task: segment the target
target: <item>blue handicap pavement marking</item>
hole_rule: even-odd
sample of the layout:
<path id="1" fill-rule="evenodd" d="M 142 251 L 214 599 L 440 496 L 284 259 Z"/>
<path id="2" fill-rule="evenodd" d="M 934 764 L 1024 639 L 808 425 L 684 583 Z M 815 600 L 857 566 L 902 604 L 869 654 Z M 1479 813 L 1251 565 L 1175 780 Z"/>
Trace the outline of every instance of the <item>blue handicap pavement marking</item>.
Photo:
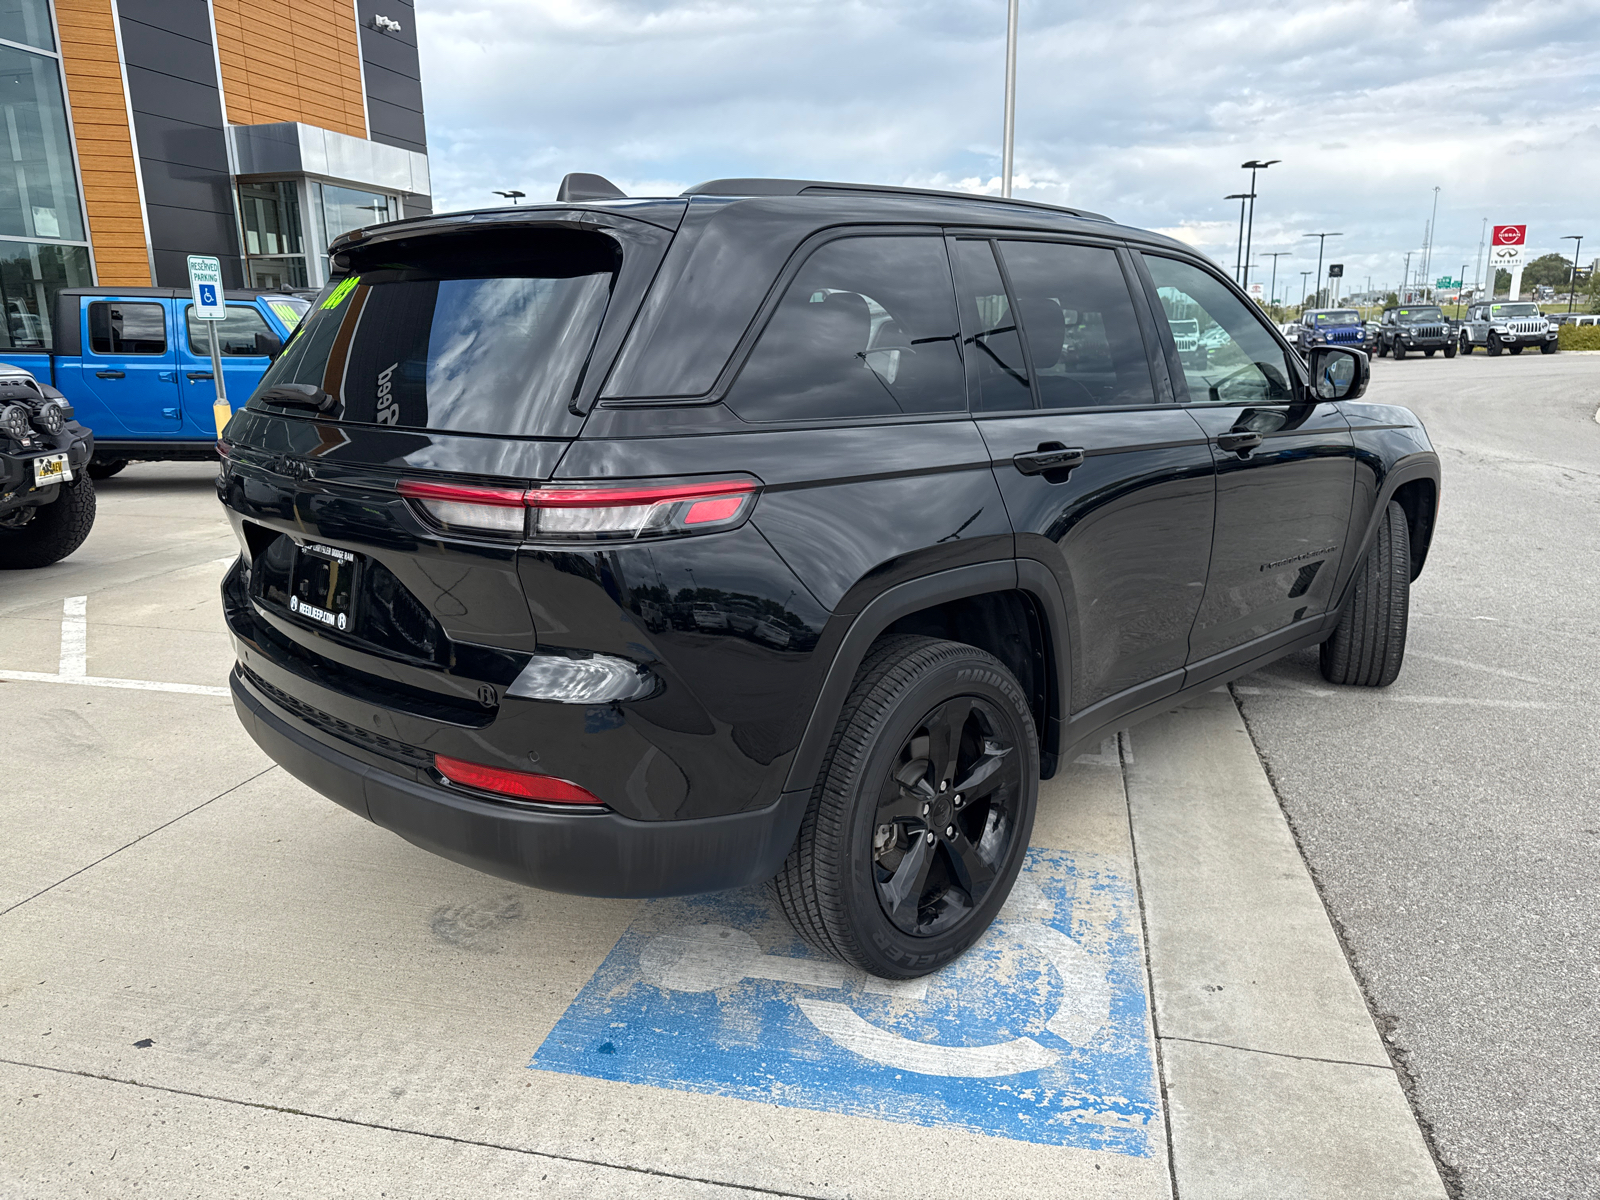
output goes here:
<path id="1" fill-rule="evenodd" d="M 1160 1112 L 1133 885 L 1100 856 L 1034 848 L 997 922 L 966 955 L 929 978 L 896 984 L 866 975 L 815 952 L 798 939 L 763 888 L 647 902 L 528 1064 L 535 1069 L 928 1126 L 949 1126 L 1012 1139 L 1149 1156 L 1160 1133 Z"/>

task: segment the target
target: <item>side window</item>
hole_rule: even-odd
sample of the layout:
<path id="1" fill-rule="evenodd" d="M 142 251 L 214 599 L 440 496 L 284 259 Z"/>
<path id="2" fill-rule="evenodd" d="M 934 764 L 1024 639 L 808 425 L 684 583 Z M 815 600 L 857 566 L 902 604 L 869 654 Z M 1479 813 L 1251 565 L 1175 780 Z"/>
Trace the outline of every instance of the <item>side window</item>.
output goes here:
<path id="1" fill-rule="evenodd" d="M 226 320 L 215 323 L 221 352 L 225 356 L 266 356 L 269 352 L 267 345 L 257 343 L 257 335 L 262 335 L 275 343 L 279 340 L 258 311 L 250 306 L 229 304 L 226 309 Z M 185 308 L 190 353 L 202 357 L 210 357 L 210 346 L 204 322 L 197 318 L 193 305 Z"/>
<path id="2" fill-rule="evenodd" d="M 1195 353 L 1181 356 L 1190 402 L 1240 405 L 1294 401 L 1293 373 L 1283 350 L 1251 312 L 1221 282 L 1194 265 L 1147 253 L 1144 257 L 1169 322 L 1196 320 L 1201 328 Z"/>
<path id="3" fill-rule="evenodd" d="M 727 397 L 726 404 L 745 421 L 766 421 L 960 411 L 965 408 L 965 391 L 958 343 L 959 335 L 949 263 L 942 236 L 847 237 L 821 246 L 808 258 L 789 287 Z"/>
<path id="4" fill-rule="evenodd" d="M 972 407 L 974 411 L 1002 411 L 1034 408 L 1018 326 L 989 240 L 962 240 L 955 243 L 967 359 L 972 364 L 973 382 Z"/>
<path id="5" fill-rule="evenodd" d="M 1156 400 L 1147 356 L 1125 277 L 1113 249 L 1045 242 L 1001 241 L 1001 251 L 1020 312 L 1021 324 L 1038 384 L 1042 408 L 1154 404 Z"/>
<path id="6" fill-rule="evenodd" d="M 143 303 L 95 302 L 90 304 L 88 318 L 91 352 L 98 354 L 163 354 L 167 351 L 165 310 L 161 304 Z"/>

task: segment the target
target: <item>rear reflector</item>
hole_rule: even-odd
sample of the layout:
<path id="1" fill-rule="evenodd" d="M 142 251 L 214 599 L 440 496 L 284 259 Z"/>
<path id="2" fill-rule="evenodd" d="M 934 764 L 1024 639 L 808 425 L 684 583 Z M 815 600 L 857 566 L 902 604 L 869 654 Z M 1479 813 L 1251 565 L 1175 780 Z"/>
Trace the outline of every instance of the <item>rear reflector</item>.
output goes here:
<path id="1" fill-rule="evenodd" d="M 406 479 L 399 484 L 399 493 L 418 503 L 436 524 L 448 529 L 521 537 L 541 541 L 592 541 L 671 536 L 675 534 L 711 532 L 736 526 L 749 516 L 760 483 L 750 477 L 651 483 L 565 485 L 536 487 L 526 491 Z"/>
<path id="2" fill-rule="evenodd" d="M 436 754 L 435 765 L 440 774 L 453 783 L 530 801 L 587 805 L 600 805 L 604 802 L 579 785 L 550 776 L 487 766 Z"/>

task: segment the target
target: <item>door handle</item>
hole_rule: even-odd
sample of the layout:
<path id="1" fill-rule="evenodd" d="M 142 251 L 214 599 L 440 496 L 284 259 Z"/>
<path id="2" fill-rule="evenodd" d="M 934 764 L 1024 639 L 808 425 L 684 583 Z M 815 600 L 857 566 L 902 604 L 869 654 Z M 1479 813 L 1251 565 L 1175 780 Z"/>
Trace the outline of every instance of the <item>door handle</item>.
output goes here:
<path id="1" fill-rule="evenodd" d="M 125 378 L 126 372 L 119 370 L 102 370 L 95 373 L 97 378 L 104 379 L 120 379 Z"/>
<path id="2" fill-rule="evenodd" d="M 160 382 L 175 382 L 176 375 L 176 371 L 159 371 L 158 378 Z"/>
<path id="3" fill-rule="evenodd" d="M 186 372 L 186 377 L 190 382 L 205 381 L 212 381 L 214 378 L 214 373 L 210 371 L 202 372 Z"/>
<path id="4" fill-rule="evenodd" d="M 1260 446 L 1263 440 L 1262 435 L 1254 432 L 1240 432 L 1220 434 L 1216 439 L 1217 446 L 1225 451 L 1243 453 Z"/>
<path id="5" fill-rule="evenodd" d="M 1023 475 L 1038 475 L 1050 471 L 1068 471 L 1083 464 L 1086 455 L 1082 448 L 1068 448 L 1056 446 L 1013 455 L 1013 464 Z"/>

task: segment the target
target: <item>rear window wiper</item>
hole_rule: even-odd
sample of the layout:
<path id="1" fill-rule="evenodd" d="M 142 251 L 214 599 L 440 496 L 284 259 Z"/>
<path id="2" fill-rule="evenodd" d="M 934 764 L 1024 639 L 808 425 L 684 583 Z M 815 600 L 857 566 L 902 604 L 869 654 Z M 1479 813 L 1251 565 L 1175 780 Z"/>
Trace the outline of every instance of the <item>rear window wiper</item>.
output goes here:
<path id="1" fill-rule="evenodd" d="M 262 392 L 258 398 L 265 402 L 282 406 L 305 408 L 324 413 L 330 411 L 336 402 L 333 396 L 314 385 L 286 383 L 275 385 Z"/>

